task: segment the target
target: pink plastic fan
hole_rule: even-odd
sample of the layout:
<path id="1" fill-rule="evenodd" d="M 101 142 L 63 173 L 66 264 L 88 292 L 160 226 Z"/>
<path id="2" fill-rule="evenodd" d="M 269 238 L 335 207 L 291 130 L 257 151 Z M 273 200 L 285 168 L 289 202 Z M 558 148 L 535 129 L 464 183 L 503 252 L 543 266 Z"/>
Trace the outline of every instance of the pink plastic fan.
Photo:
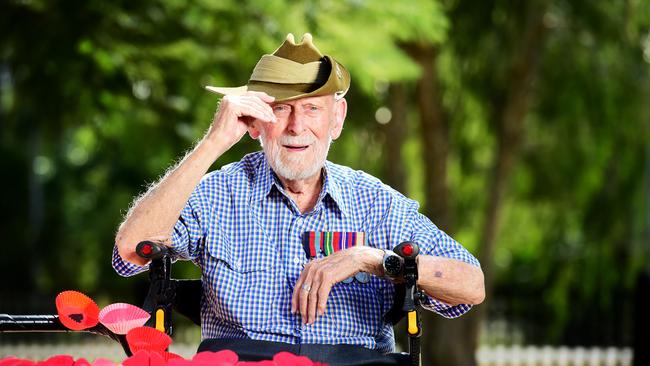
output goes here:
<path id="1" fill-rule="evenodd" d="M 98 323 L 99 309 L 96 303 L 90 298 L 84 294 L 76 291 L 65 291 L 57 295 L 55 302 L 60 321 L 63 325 L 72 330 L 83 330 L 94 326 Z"/>
<path id="2" fill-rule="evenodd" d="M 114 303 L 103 308 L 99 314 L 99 322 L 116 334 L 127 334 L 132 329 L 143 326 L 150 318 L 150 314 L 138 307 L 130 304 L 122 303 Z"/>

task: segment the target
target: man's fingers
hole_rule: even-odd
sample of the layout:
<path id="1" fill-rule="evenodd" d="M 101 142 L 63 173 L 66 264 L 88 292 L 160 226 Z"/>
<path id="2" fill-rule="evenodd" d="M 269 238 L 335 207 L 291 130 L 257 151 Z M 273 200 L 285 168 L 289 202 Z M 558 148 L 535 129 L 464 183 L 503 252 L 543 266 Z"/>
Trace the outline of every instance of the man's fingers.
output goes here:
<path id="1" fill-rule="evenodd" d="M 326 308 L 326 303 L 330 292 L 333 285 L 332 283 L 322 283 L 318 291 L 318 298 L 316 310 L 317 312 L 317 316 L 321 316 L 324 315 Z"/>
<path id="2" fill-rule="evenodd" d="M 274 100 L 275 102 L 275 97 L 271 96 L 264 92 L 256 91 L 249 91 L 248 94 L 257 96 L 259 98 L 263 101 L 267 103 L 272 103 Z"/>
<path id="3" fill-rule="evenodd" d="M 296 283 L 296 284 L 293 291 L 291 305 L 291 313 L 295 313 L 299 311 L 299 298 L 302 284 L 304 283 L 303 276 L 302 274 Z"/>
<path id="4" fill-rule="evenodd" d="M 312 290 L 313 285 L 313 275 L 311 270 L 310 264 L 306 265 L 294 289 L 294 296 L 296 299 L 296 309 L 300 312 L 303 323 L 307 323 L 307 313 L 308 315 L 307 309 L 309 294 Z"/>
<path id="5" fill-rule="evenodd" d="M 242 107 L 251 113 L 255 113 L 254 117 L 267 122 L 277 122 L 277 119 L 271 108 L 268 104 L 260 103 L 256 101 L 248 99 L 242 99 L 240 102 Z"/>
<path id="6" fill-rule="evenodd" d="M 314 288 L 311 289 L 307 297 L 308 301 L 307 302 L 307 320 L 306 324 L 313 324 L 316 319 L 316 310 L 320 291 L 319 290 L 322 283 L 319 282 L 318 284 L 314 284 Z"/>
<path id="7" fill-rule="evenodd" d="M 299 289 L 299 309 L 303 323 L 307 325 L 308 319 L 308 307 L 309 297 L 311 290 L 311 284 L 306 281 Z"/>
<path id="8" fill-rule="evenodd" d="M 252 120 L 257 119 L 267 122 L 272 122 L 275 116 L 272 117 L 269 113 L 258 106 L 244 101 L 240 101 L 233 109 L 234 115 L 239 119 L 249 123 L 248 119 Z"/>

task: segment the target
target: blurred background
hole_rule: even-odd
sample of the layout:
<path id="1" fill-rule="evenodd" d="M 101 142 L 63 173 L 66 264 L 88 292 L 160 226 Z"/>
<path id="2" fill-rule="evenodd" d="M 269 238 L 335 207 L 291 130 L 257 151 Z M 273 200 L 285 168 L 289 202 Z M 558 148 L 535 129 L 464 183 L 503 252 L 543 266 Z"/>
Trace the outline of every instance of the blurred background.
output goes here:
<path id="1" fill-rule="evenodd" d="M 5 0 L 0 3 L 0 185 L 2 252 L 0 256 L 0 313 L 54 312 L 54 295 L 65 289 L 83 290 L 103 306 L 112 302 L 141 302 L 148 282 L 146 275 L 122 280 L 109 266 L 115 231 L 133 198 L 143 191 L 203 135 L 217 106 L 218 97 L 203 90 L 203 85 L 244 85 L 261 54 L 272 52 L 288 34 L 313 33 L 316 45 L 346 66 L 352 74 L 348 117 L 342 137 L 333 144 L 329 160 L 369 172 L 422 204 L 422 212 L 473 252 L 483 264 L 488 292 L 487 301 L 462 318 L 449 321 L 427 313 L 422 346 L 426 364 L 474 365 L 482 348 L 534 346 L 633 349 L 637 360 L 643 357 L 641 338 L 647 332 L 650 255 L 650 2 L 639 0 L 603 1 L 579 0 L 413 0 L 409 1 L 171 0 L 113 1 L 95 0 Z M 213 165 L 215 169 L 260 148 L 258 143 L 247 137 Z M 0 334 L 5 354 L 15 342 L 46 339 Z M 196 269 L 187 264 L 175 266 L 176 277 L 197 277 Z M 198 329 L 180 326 L 180 334 L 198 345 Z"/>

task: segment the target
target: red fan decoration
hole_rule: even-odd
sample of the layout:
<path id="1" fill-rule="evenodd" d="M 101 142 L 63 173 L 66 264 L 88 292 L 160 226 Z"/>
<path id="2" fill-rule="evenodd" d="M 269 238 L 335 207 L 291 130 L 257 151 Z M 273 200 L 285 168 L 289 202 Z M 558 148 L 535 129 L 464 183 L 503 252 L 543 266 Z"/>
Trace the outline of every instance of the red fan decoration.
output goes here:
<path id="1" fill-rule="evenodd" d="M 162 356 L 157 352 L 153 352 L 145 350 L 141 350 L 133 353 L 133 355 L 122 362 L 122 366 L 165 366 L 166 362 Z"/>
<path id="2" fill-rule="evenodd" d="M 214 352 L 206 351 L 198 353 L 192 358 L 193 363 L 199 365 L 222 366 L 228 366 L 235 365 L 238 361 L 238 355 L 234 352 L 230 350 L 221 350 L 223 351 Z"/>
<path id="3" fill-rule="evenodd" d="M 83 330 L 95 326 L 98 322 L 99 309 L 96 303 L 90 298 L 84 294 L 76 291 L 65 291 L 56 296 L 56 305 L 59 319 L 63 325 L 72 330 Z"/>
<path id="4" fill-rule="evenodd" d="M 306 366 L 313 366 L 314 364 L 308 357 L 304 356 L 300 356 L 287 352 L 279 352 L 273 357 L 273 361 L 280 365 Z"/>
<path id="5" fill-rule="evenodd" d="M 140 350 L 154 351 L 162 354 L 167 349 L 173 340 L 168 335 L 154 328 L 142 326 L 144 327 L 140 327 L 134 328 L 126 334 L 126 339 L 130 349 L 134 354 Z"/>

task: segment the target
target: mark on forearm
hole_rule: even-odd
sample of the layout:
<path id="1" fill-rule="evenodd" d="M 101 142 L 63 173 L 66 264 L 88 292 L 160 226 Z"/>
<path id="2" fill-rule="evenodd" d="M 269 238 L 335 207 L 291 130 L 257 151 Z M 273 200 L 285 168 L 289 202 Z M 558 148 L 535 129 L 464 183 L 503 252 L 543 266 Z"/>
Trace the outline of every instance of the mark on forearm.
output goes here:
<path id="1" fill-rule="evenodd" d="M 434 276 L 438 278 L 442 278 L 443 277 L 443 273 L 440 271 L 435 271 Z"/>

